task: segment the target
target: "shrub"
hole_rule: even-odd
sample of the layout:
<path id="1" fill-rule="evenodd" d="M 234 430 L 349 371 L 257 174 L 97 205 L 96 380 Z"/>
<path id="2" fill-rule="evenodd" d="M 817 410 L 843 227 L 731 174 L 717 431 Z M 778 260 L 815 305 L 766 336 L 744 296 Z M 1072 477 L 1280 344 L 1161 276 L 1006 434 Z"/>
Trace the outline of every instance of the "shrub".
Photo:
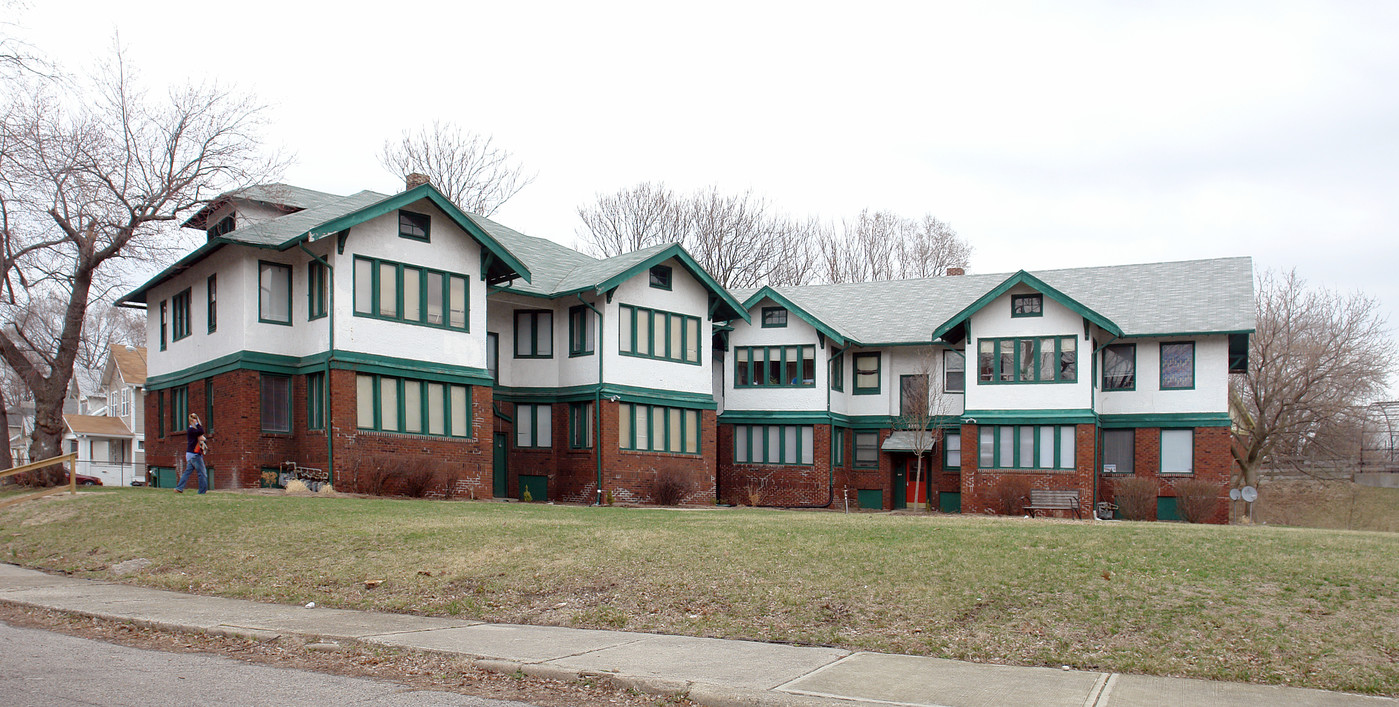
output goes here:
<path id="1" fill-rule="evenodd" d="M 1029 501 L 1031 486 L 1030 482 L 1027 478 L 1016 476 L 1007 476 L 1000 479 L 991 490 L 998 512 L 1007 515 L 1021 515 Z"/>
<path id="2" fill-rule="evenodd" d="M 1118 507 L 1119 515 L 1128 520 L 1148 520 L 1152 517 L 1159 492 L 1157 482 L 1153 479 L 1135 476 L 1114 480 L 1113 485 L 1114 501 Z"/>
<path id="3" fill-rule="evenodd" d="M 672 469 L 663 469 L 657 473 L 656 480 L 653 487 L 653 499 L 658 505 L 669 506 L 679 505 L 691 491 L 693 485 L 679 472 Z"/>
<path id="4" fill-rule="evenodd" d="M 387 486 L 401 462 L 400 458 L 384 454 L 365 454 L 352 452 L 345 463 L 342 478 L 343 483 L 351 492 L 372 495 L 384 495 Z"/>
<path id="5" fill-rule="evenodd" d="M 422 457 L 413 457 L 400 476 L 401 480 L 400 491 L 402 495 L 414 498 L 423 498 L 434 488 L 440 477 L 439 469 L 440 461 Z"/>
<path id="6" fill-rule="evenodd" d="M 1216 484 L 1198 479 L 1185 479 L 1174 484 L 1177 496 L 1177 509 L 1182 518 L 1191 523 L 1206 523 L 1213 517 L 1218 509 L 1220 501 L 1220 487 Z"/>
<path id="7" fill-rule="evenodd" d="M 746 499 L 746 505 L 754 507 L 760 506 L 762 499 L 762 486 L 755 486 L 750 484 L 746 490 L 746 498 L 740 498 L 740 505 L 743 505 Z"/>
<path id="8" fill-rule="evenodd" d="M 320 495 L 329 496 L 333 496 L 337 493 L 330 483 L 325 483 L 320 486 L 316 493 Z"/>
<path id="9" fill-rule="evenodd" d="M 311 492 L 304 482 L 298 479 L 292 479 L 286 484 L 285 493 L 292 495 L 310 494 Z"/>

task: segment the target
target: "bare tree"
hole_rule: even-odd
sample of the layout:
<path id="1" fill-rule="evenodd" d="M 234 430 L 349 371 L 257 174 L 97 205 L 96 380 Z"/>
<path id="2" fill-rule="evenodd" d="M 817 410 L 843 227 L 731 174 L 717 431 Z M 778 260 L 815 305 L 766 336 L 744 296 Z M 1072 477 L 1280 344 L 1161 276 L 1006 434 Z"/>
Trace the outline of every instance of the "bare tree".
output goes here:
<path id="1" fill-rule="evenodd" d="M 819 241 L 821 278 L 826 282 L 837 283 L 929 277 L 944 275 L 948 267 L 967 267 L 973 248 L 945 223 L 928 214 L 921 221 L 902 217 L 889 211 L 871 212 L 865 209 L 852 221 L 843 222 L 841 232 L 830 231 Z"/>
<path id="2" fill-rule="evenodd" d="M 55 297 L 63 303 L 61 317 L 50 323 L 57 336 L 47 340 L 40 331 L 9 326 L 0 329 L 0 355 L 25 385 L 35 401 L 36 416 L 29 458 L 45 459 L 59 453 L 63 431 L 62 406 L 82 344 L 82 332 L 92 301 L 114 286 L 107 274 L 120 259 L 143 257 L 159 252 L 159 224 L 177 221 L 220 192 L 271 176 L 281 165 L 259 155 L 260 106 L 214 86 L 190 86 L 173 90 L 161 99 L 151 99 L 135 84 L 118 48 L 113 64 L 82 88 L 42 81 L 7 97 L 0 120 L 0 309 L 5 320 L 16 324 L 37 298 Z"/>
<path id="3" fill-rule="evenodd" d="M 689 214 L 673 192 L 662 183 L 645 182 L 609 195 L 598 194 L 593 205 L 578 207 L 578 214 L 585 227 L 578 234 L 586 251 L 598 257 L 609 257 L 664 243 L 682 241 L 688 228 Z"/>
<path id="4" fill-rule="evenodd" d="M 948 419 L 951 408 L 951 401 L 945 390 L 945 381 L 933 382 L 941 370 L 938 360 L 944 349 L 931 346 L 920 350 L 914 372 L 900 379 L 900 413 L 894 422 L 894 429 L 906 433 L 915 457 L 915 488 L 924 488 L 923 457 L 929 453 L 944 433 L 938 426 Z M 932 511 L 931 479 L 925 495 L 925 510 Z"/>
<path id="5" fill-rule="evenodd" d="M 1261 466 L 1294 463 L 1328 452 L 1339 436 L 1336 428 L 1347 425 L 1357 408 L 1383 392 L 1399 357 L 1377 300 L 1362 293 L 1343 294 L 1320 288 L 1309 288 L 1295 269 L 1284 274 L 1265 270 L 1258 277 L 1256 330 L 1250 342 L 1248 371 L 1231 380 L 1230 401 L 1234 419 L 1233 454 L 1241 472 L 1234 484 L 1258 486 Z"/>
<path id="6" fill-rule="evenodd" d="M 510 152 L 493 144 L 493 138 L 466 131 L 454 124 L 435 121 L 429 126 L 423 126 L 414 131 L 404 131 L 399 140 L 386 140 L 380 159 L 382 166 L 401 179 L 412 173 L 425 174 L 434 186 L 460 208 L 488 217 L 535 179 L 534 175 L 524 176 L 522 167 L 514 163 Z"/>

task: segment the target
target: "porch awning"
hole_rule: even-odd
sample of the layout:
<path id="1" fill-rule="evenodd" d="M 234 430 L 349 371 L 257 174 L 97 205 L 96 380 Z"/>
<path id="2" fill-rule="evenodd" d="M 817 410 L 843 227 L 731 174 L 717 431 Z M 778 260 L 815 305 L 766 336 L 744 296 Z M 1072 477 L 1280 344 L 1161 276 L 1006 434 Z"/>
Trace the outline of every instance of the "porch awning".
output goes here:
<path id="1" fill-rule="evenodd" d="M 883 452 L 915 453 L 915 433 L 911 431 L 895 431 L 887 438 L 881 448 Z M 922 451 L 930 452 L 937 432 L 929 430 L 924 432 L 923 444 L 928 446 Z"/>

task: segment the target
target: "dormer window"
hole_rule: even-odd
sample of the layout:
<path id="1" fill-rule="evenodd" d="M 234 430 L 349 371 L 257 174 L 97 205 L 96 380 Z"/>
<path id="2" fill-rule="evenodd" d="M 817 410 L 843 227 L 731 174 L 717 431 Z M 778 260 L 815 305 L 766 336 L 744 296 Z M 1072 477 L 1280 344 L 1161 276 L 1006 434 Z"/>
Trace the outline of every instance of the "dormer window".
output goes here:
<path id="1" fill-rule="evenodd" d="M 236 219 L 234 214 L 229 214 L 214 225 L 207 229 L 206 233 L 210 239 L 221 236 L 236 229 Z"/>
<path id="2" fill-rule="evenodd" d="M 428 215 L 399 210 L 399 233 L 400 237 L 423 241 L 429 241 L 430 219 Z"/>
<path id="3" fill-rule="evenodd" d="M 1012 317 L 1039 317 L 1043 315 L 1043 296 L 1040 294 L 1029 294 L 1025 295 L 1012 295 Z"/>
<path id="4" fill-rule="evenodd" d="M 650 287 L 667 290 L 672 290 L 672 268 L 668 266 L 660 265 L 650 268 L 649 279 Z"/>

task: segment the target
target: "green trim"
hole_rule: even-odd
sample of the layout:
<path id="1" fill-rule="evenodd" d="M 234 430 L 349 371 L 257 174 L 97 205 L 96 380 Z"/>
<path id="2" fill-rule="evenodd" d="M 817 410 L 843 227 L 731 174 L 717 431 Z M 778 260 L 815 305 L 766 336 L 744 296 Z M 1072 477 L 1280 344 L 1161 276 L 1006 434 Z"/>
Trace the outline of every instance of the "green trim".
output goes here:
<path id="1" fill-rule="evenodd" d="M 618 355 L 702 366 L 706 337 L 702 330 L 702 318 L 692 315 L 630 304 L 618 303 Z M 655 326 L 655 314 L 664 315 L 664 331 L 660 333 L 660 340 L 664 342 L 664 350 L 670 354 L 642 352 L 639 348 L 640 339 L 637 334 L 638 312 L 646 312 L 645 322 L 648 332 L 647 343 L 652 351 L 658 350 L 658 333 Z M 671 322 L 678 317 L 682 321 L 681 338 L 678 352 L 672 352 Z M 621 322 L 624 316 L 629 318 L 630 341 L 623 341 L 623 329 Z M 695 345 L 696 359 L 690 360 L 687 355 L 692 334 L 696 338 Z"/>
<path id="2" fill-rule="evenodd" d="M 792 389 L 815 388 L 816 384 L 815 356 L 816 348 L 813 344 L 795 344 L 791 345 L 757 346 L 741 346 L 733 347 L 734 374 L 733 385 L 735 389 L 787 388 Z M 774 362 L 773 353 L 777 353 L 776 361 L 779 365 L 778 383 L 770 383 L 770 364 Z M 786 375 L 788 361 L 794 362 L 798 370 L 797 382 L 793 383 Z M 812 362 L 812 376 L 809 383 L 804 379 L 804 363 L 807 359 Z M 741 363 L 747 370 L 747 383 L 741 383 L 739 375 Z M 747 361 L 739 361 L 739 351 L 745 352 Z M 787 357 L 791 350 L 795 350 L 795 358 Z M 811 355 L 809 360 L 804 355 L 808 349 Z M 760 363 L 756 353 L 763 353 Z"/>
<path id="3" fill-rule="evenodd" d="M 358 404 L 359 376 L 370 380 L 373 410 L 372 419 L 368 421 L 356 420 L 356 430 L 425 437 L 437 439 L 470 440 L 476 438 L 476 425 L 473 416 L 473 386 L 459 381 L 448 382 L 424 379 L 415 375 L 405 376 L 390 374 L 380 374 L 361 370 L 356 372 L 356 409 L 358 418 Z M 431 432 L 431 396 L 428 385 L 441 385 L 441 432 Z M 410 383 L 418 386 L 417 430 L 408 430 L 407 389 Z M 393 428 L 388 430 L 384 425 L 383 394 L 386 379 L 392 381 L 391 389 L 394 397 Z M 453 389 L 462 389 L 462 406 L 465 434 L 453 434 L 457 421 L 454 415 L 455 402 L 453 396 Z"/>
<path id="4" fill-rule="evenodd" d="M 466 274 L 356 254 L 352 262 L 352 292 L 355 296 L 351 315 L 358 317 L 459 332 L 470 332 L 470 279 Z M 382 314 L 382 272 L 385 265 L 394 269 L 394 315 Z M 441 323 L 428 322 L 429 283 L 435 275 L 442 286 Z M 417 272 L 417 307 L 419 319 L 407 319 L 405 294 L 409 270 Z M 358 295 L 358 281 L 361 276 L 358 265 L 362 262 L 369 264 L 370 289 L 368 311 L 361 310 Z M 452 294 L 456 288 L 454 283 L 459 283 L 462 290 L 463 322 L 460 326 L 452 325 Z"/>
<path id="5" fill-rule="evenodd" d="M 593 445 L 592 435 L 590 433 L 589 424 L 595 417 L 591 408 L 593 401 L 568 402 L 568 448 L 574 450 L 591 449 Z"/>
<path id="6" fill-rule="evenodd" d="M 703 452 L 703 419 L 701 411 L 696 409 L 660 404 L 628 403 L 619 403 L 619 429 L 618 450 L 624 452 L 678 454 L 690 456 L 701 456 Z M 636 411 L 643 407 L 647 410 L 645 416 L 648 446 L 644 448 L 637 447 L 639 425 L 636 424 Z M 628 406 L 626 414 L 632 419 L 628 427 L 630 434 L 627 440 L 620 439 L 620 421 L 624 418 L 621 412 L 621 405 Z M 689 424 L 687 420 L 690 413 L 694 413 L 695 431 L 694 437 L 695 445 L 693 451 L 685 451 L 685 444 L 689 436 Z M 673 411 L 675 413 L 680 430 L 679 440 L 672 440 L 670 420 Z M 655 411 L 658 409 L 662 410 L 663 428 L 658 431 L 655 426 Z"/>
<path id="7" fill-rule="evenodd" d="M 312 260 L 307 263 L 308 322 L 328 316 L 327 304 L 328 298 L 327 275 L 328 271 L 325 265 L 317 260 Z M 352 289 L 353 285 L 354 268 L 352 266 Z"/>
<path id="8" fill-rule="evenodd" d="M 269 427 L 267 422 L 260 413 L 259 432 L 269 434 L 290 434 L 294 429 L 294 421 L 293 388 L 290 376 L 276 373 L 264 372 L 259 374 L 259 397 L 261 401 L 264 391 L 264 384 L 269 380 L 278 380 L 286 382 L 285 396 L 276 402 L 285 406 L 287 420 L 285 427 Z"/>
<path id="9" fill-rule="evenodd" d="M 1080 351 L 1082 343 L 1075 334 L 1063 335 L 1025 336 L 976 339 L 978 385 L 1019 385 L 1074 384 L 1079 383 Z M 1041 372 L 1042 352 L 1042 339 L 1054 339 L 1053 368 L 1053 378 L 1048 380 L 1037 379 Z M 1064 345 L 1067 340 L 1075 342 L 1073 379 L 1059 377 L 1063 367 Z M 992 367 L 990 380 L 980 380 L 980 359 L 982 344 L 991 344 Z M 1032 342 L 1031 372 L 1035 379 L 1023 380 L 1019 377 L 1023 369 L 1021 342 Z M 1001 345 L 1005 342 L 1012 342 L 1011 380 L 1003 380 Z"/>
<path id="10" fill-rule="evenodd" d="M 1194 390 L 1197 377 L 1196 341 L 1162 341 L 1158 347 L 1158 386 L 1161 391 L 1171 391 Z M 1189 386 L 1180 386 L 1166 387 L 1165 380 L 1164 347 L 1169 346 L 1184 345 L 1190 345 L 1191 355 L 1191 382 Z"/>
<path id="11" fill-rule="evenodd" d="M 468 385 L 490 386 L 492 382 L 488 370 L 478 368 L 357 352 L 336 350 L 331 365 L 333 369 L 409 378 L 426 381 Z M 324 354 L 312 357 L 324 360 Z"/>
<path id="12" fill-rule="evenodd" d="M 876 351 L 872 352 L 866 351 L 861 351 L 852 354 L 852 395 L 876 395 L 881 394 L 882 386 L 882 352 Z M 877 363 L 875 370 L 876 382 L 874 387 L 863 387 L 859 384 L 860 376 L 859 362 L 861 358 L 874 356 Z"/>
<path id="13" fill-rule="evenodd" d="M 307 373 L 305 382 L 307 415 L 307 430 L 325 430 L 325 371 Z M 205 381 L 211 382 L 212 378 Z"/>
<path id="14" fill-rule="evenodd" d="M 1042 424 L 1031 422 L 1013 424 L 979 424 L 977 432 L 978 440 L 978 470 L 1037 472 L 1057 472 L 1074 471 L 1080 461 L 1076 452 L 1077 443 L 1075 426 L 1071 424 Z M 1044 428 L 1052 428 L 1052 466 L 1040 466 L 1042 437 L 1039 431 Z M 987 447 L 982 433 L 989 431 L 991 438 L 992 463 L 988 465 L 981 464 Z M 1070 452 L 1074 458 L 1074 464 L 1066 465 L 1063 436 L 1066 429 L 1070 431 Z M 1021 433 L 1024 428 L 1032 430 L 1028 453 L 1022 449 L 1023 438 Z M 1003 449 L 1001 429 L 1011 428 L 1010 449 Z M 1031 464 L 1025 465 L 1019 462 L 1028 460 Z"/>
<path id="15" fill-rule="evenodd" d="M 599 293 L 611 290 L 642 271 L 649 271 L 651 266 L 662 263 L 671 258 L 675 258 L 699 281 L 725 304 L 731 311 L 716 310 L 710 318 L 724 320 L 741 319 L 748 323 L 750 320 L 747 310 L 731 294 L 716 281 L 678 244 L 673 244 L 626 270 L 594 286 L 594 290 Z M 562 296 L 574 293 L 568 292 L 553 296 Z"/>
<path id="16" fill-rule="evenodd" d="M 589 335 L 589 307 L 585 305 L 576 305 L 569 308 L 568 313 L 568 354 L 569 358 L 594 355 L 595 351 L 593 337 Z M 581 328 L 581 342 L 578 335 Z"/>
<path id="17" fill-rule="evenodd" d="M 648 285 L 653 288 L 669 291 L 673 290 L 673 274 L 672 270 L 669 266 L 661 265 L 654 265 L 649 270 Z M 659 273 L 663 273 L 663 277 L 657 277 Z"/>
<path id="18" fill-rule="evenodd" d="M 187 287 L 171 297 L 171 341 L 175 342 L 189 337 L 192 332 L 190 311 L 191 309 L 192 287 Z"/>
<path id="19" fill-rule="evenodd" d="M 1101 392 L 1107 392 L 1136 391 L 1137 368 L 1136 344 L 1128 343 L 1115 343 L 1104 346 L 1102 350 L 1103 363 L 1101 374 Z M 1108 369 L 1106 357 L 1109 350 L 1122 347 L 1130 347 L 1132 351 L 1131 355 L 1132 365 L 1132 382 L 1131 386 L 1113 387 L 1108 387 Z"/>
<path id="20" fill-rule="evenodd" d="M 762 307 L 760 316 L 761 328 L 787 328 L 787 316 L 788 310 L 784 307 Z M 776 323 L 768 324 L 768 318 L 770 313 L 775 314 L 779 312 L 784 315 L 780 324 Z"/>
<path id="21" fill-rule="evenodd" d="M 424 199 L 430 201 L 458 226 L 494 256 L 497 266 L 487 283 L 519 277 L 526 282 L 532 281 L 528 268 L 507 249 L 490 236 L 488 232 L 457 207 L 430 184 L 424 184 L 389 197 L 379 202 L 324 223 L 282 244 L 280 249 L 287 249 L 304 238 L 312 242 L 398 210 L 402 207 Z"/>
<path id="22" fill-rule="evenodd" d="M 206 283 L 206 316 L 208 333 L 215 333 L 217 325 L 217 273 L 208 276 Z"/>
<path id="23" fill-rule="evenodd" d="M 774 423 L 797 424 L 826 424 L 852 429 L 870 430 L 893 429 L 898 419 L 895 415 L 871 415 L 851 416 L 823 411 L 809 411 L 729 410 L 718 417 L 719 424 L 770 424 Z M 944 416 L 934 420 L 931 426 L 935 427 L 959 424 L 958 418 L 954 416 Z"/>
<path id="24" fill-rule="evenodd" d="M 178 371 L 148 378 L 145 388 L 154 391 L 173 387 L 235 370 L 249 370 L 284 375 L 303 375 L 323 370 L 331 354 L 324 352 L 304 357 L 297 357 L 253 351 L 239 351 Z M 345 351 L 336 351 L 330 368 L 442 382 L 490 386 L 489 373 L 482 369 Z"/>
<path id="25" fill-rule="evenodd" d="M 398 236 L 402 238 L 423 242 L 430 242 L 431 224 L 431 215 L 403 209 L 399 209 L 397 213 L 398 217 Z M 404 232 L 404 216 L 408 216 L 409 226 L 424 231 L 421 236 Z"/>
<path id="26" fill-rule="evenodd" d="M 975 313 L 1017 285 L 1024 284 L 1043 294 L 1047 295 L 1067 308 L 1079 314 L 1114 336 L 1122 336 L 1122 330 L 1109 319 L 1081 304 L 1024 270 L 1020 270 L 939 326 L 933 332 L 931 338 L 935 340 L 945 334 Z"/>
<path id="27" fill-rule="evenodd" d="M 843 348 L 840 352 L 828 358 L 828 386 L 829 390 L 839 392 L 844 392 L 844 377 L 845 351 Z"/>
<path id="28" fill-rule="evenodd" d="M 161 300 L 159 304 L 159 325 L 160 333 L 159 350 L 163 351 L 167 349 L 167 332 L 168 310 L 168 300 Z"/>
<path id="29" fill-rule="evenodd" d="M 815 428 L 810 424 L 760 424 L 750 425 L 744 424 L 747 439 L 745 451 L 746 461 L 738 461 L 739 446 L 741 439 L 736 428 L 733 435 L 734 445 L 734 464 L 762 466 L 799 466 L 810 467 L 815 466 Z M 808 428 L 812 429 L 811 462 L 801 462 L 805 449 L 803 443 L 803 431 Z M 786 428 L 797 428 L 792 456 L 787 457 Z M 772 437 L 767 431 L 771 428 L 777 428 L 777 449 L 772 449 L 769 443 Z M 783 461 L 791 457 L 796 461 Z M 756 435 L 753 430 L 761 430 Z"/>
<path id="30" fill-rule="evenodd" d="M 1155 333 L 1151 332 L 1142 333 L 1122 334 L 1118 338 L 1129 338 L 1133 339 L 1146 338 L 1165 338 L 1188 337 L 1211 336 L 1237 334 L 1250 334 L 1255 333 L 1255 329 L 1246 329 L 1244 330 L 1193 331 L 1175 332 L 1159 332 Z"/>
<path id="31" fill-rule="evenodd" d="M 1195 434 L 1193 429 L 1184 430 L 1169 428 L 1164 428 L 1158 431 L 1158 460 L 1157 471 L 1159 476 L 1164 477 L 1184 477 L 1195 475 L 1194 462 L 1194 455 L 1196 447 L 1195 440 Z M 1191 439 L 1191 469 L 1187 471 L 1166 471 L 1164 468 L 1164 434 L 1168 431 L 1189 431 Z"/>
<path id="32" fill-rule="evenodd" d="M 1104 414 L 1099 416 L 1098 425 L 1103 428 L 1148 428 L 1152 427 L 1175 428 L 1230 427 L 1232 422 L 1228 412 L 1216 412 L 1214 413 L 1147 413 L 1125 414 Z"/>
<path id="33" fill-rule="evenodd" d="M 554 330 L 553 325 L 553 310 L 547 309 L 515 309 L 512 314 L 514 337 L 511 356 L 515 359 L 553 359 Z M 539 314 L 549 314 L 548 330 L 550 334 L 549 341 L 549 350 L 541 354 L 538 334 L 540 329 Z M 520 319 L 521 314 L 530 314 L 529 337 L 529 348 L 530 354 L 520 354 L 521 331 Z"/>
<path id="34" fill-rule="evenodd" d="M 544 403 L 593 401 L 599 396 L 606 399 L 616 396 L 618 402 L 712 410 L 717 409 L 717 405 L 712 395 L 696 393 L 611 384 L 598 385 L 589 384 L 559 388 L 534 388 L 497 386 L 493 394 L 494 399 L 506 402 Z"/>
<path id="35" fill-rule="evenodd" d="M 1047 425 L 1092 424 L 1098 422 L 1098 417 L 1091 409 L 1059 409 L 1051 410 L 1030 409 L 1026 410 L 966 410 L 961 416 L 963 423 L 983 425 Z"/>
<path id="36" fill-rule="evenodd" d="M 879 463 L 880 445 L 877 430 L 853 430 L 851 441 L 851 460 L 850 467 L 853 469 L 879 469 Z M 858 440 L 861 434 L 873 434 L 875 437 L 875 458 L 873 462 L 861 462 L 858 457 L 860 445 Z"/>
<path id="37" fill-rule="evenodd" d="M 270 261 L 258 260 L 258 322 L 284 326 L 292 327 L 292 313 L 293 267 L 287 264 Z M 287 302 L 287 321 L 263 318 L 263 302 L 261 282 L 264 264 L 276 268 L 285 268 L 286 272 Z"/>
<path id="38" fill-rule="evenodd" d="M 766 298 L 771 299 L 786 308 L 790 313 L 794 313 L 801 319 L 831 340 L 836 346 L 841 347 L 847 345 L 847 338 L 840 334 L 833 328 L 819 320 L 809 312 L 799 306 L 770 286 L 765 286 L 744 301 L 743 305 L 745 312 L 761 301 Z"/>
<path id="39" fill-rule="evenodd" d="M 1012 295 L 1011 300 L 1011 318 L 1043 317 L 1043 295 L 1039 293 L 1027 294 Z M 1018 301 L 1038 300 L 1038 311 L 1021 313 L 1016 313 Z"/>

